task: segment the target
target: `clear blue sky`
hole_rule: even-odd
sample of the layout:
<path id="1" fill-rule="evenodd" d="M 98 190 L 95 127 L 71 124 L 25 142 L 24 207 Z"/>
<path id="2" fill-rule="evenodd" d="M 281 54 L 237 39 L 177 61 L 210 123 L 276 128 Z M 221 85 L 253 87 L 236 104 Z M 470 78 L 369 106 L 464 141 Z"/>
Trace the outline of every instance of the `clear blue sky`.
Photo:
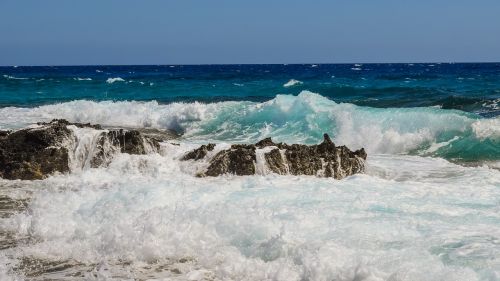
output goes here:
<path id="1" fill-rule="evenodd" d="M 299 1 L 289 0 L 179 0 L 175 1 L 163 0 L 0 0 L 0 65 L 137 64 L 194 64 L 217 63 L 316 63 L 339 62 L 500 61 L 500 0 L 326 0 Z"/>

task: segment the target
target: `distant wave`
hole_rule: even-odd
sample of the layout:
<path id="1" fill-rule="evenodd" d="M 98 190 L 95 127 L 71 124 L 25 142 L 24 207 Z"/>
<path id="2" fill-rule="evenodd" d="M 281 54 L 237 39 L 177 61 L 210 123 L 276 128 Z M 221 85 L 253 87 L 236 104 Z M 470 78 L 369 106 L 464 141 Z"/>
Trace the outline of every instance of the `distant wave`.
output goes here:
<path id="1" fill-rule="evenodd" d="M 27 80 L 30 78 L 16 77 L 8 75 L 4 75 L 2 76 L 6 79 L 21 80 Z"/>
<path id="2" fill-rule="evenodd" d="M 303 82 L 298 80 L 292 79 L 290 80 L 282 86 L 285 87 L 291 87 L 297 85 L 303 84 Z"/>
<path id="3" fill-rule="evenodd" d="M 73 78 L 74 80 L 81 81 L 90 81 L 93 79 L 89 78 L 84 78 L 76 77 L 78 78 Z"/>
<path id="4" fill-rule="evenodd" d="M 125 80 L 119 77 L 115 77 L 117 78 L 108 78 L 106 81 L 106 83 L 113 84 L 111 83 L 120 82 L 125 82 Z"/>

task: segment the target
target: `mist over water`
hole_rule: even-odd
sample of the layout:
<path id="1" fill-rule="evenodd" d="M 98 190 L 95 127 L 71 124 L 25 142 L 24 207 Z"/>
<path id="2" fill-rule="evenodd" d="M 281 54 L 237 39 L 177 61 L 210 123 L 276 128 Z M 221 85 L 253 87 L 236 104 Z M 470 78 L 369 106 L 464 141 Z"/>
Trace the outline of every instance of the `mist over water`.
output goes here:
<path id="1" fill-rule="evenodd" d="M 28 105 L 11 99 L 9 106 L 0 107 L 0 130 L 24 128 L 38 122 L 58 118 L 113 127 L 170 129 L 182 133 L 181 138 L 161 143 L 160 152 L 146 155 L 116 154 L 108 167 L 92 168 L 86 164 L 98 131 L 86 128 L 73 128 L 78 139 L 66 144 L 71 150 L 71 173 L 53 176 L 41 181 L 0 181 L 0 199 L 14 206 L 0 220 L 0 279 L 113 280 L 135 279 L 190 280 L 494 280 L 500 279 L 500 122 L 496 103 L 499 99 L 496 75 L 500 72 L 497 65 L 463 66 L 424 66 L 397 66 L 350 65 L 333 67 L 309 65 L 280 70 L 286 66 L 257 66 L 210 68 L 157 67 L 162 74 L 154 78 L 154 68 L 133 68 L 85 67 L 72 74 L 66 69 L 52 70 L 41 76 L 42 70 L 8 73 L 0 83 L 3 90 L 25 92 L 38 79 L 62 81 L 40 87 L 53 90 L 58 102 L 49 102 L 40 96 Z M 261 166 L 255 176 L 225 176 L 214 178 L 199 178 L 194 175 L 208 163 L 178 160 L 188 151 L 208 142 L 218 143 L 215 153 L 232 143 L 252 143 L 266 137 L 285 142 L 313 144 L 321 141 L 324 132 L 338 145 L 345 145 L 352 149 L 365 148 L 368 154 L 366 172 L 340 180 L 302 176 L 276 176 Z M 183 92 L 182 84 L 191 85 L 192 97 L 168 100 L 148 98 L 159 93 L 148 90 L 132 99 L 138 87 L 164 87 L 172 81 L 163 78 L 167 68 L 180 83 L 172 91 Z M 360 95 L 345 93 L 327 85 L 340 76 L 343 82 L 367 78 L 347 87 Z M 102 87 L 113 87 L 112 98 L 94 98 Z M 406 92 L 388 85 L 418 83 Z M 199 99 L 208 84 L 216 85 L 205 99 Z M 425 94 L 424 85 L 434 93 L 449 91 L 443 94 Z M 74 87 L 75 92 L 58 92 L 65 87 Z M 267 88 L 258 98 L 250 93 Z M 88 98 L 82 89 L 95 89 Z M 371 90 L 363 90 L 364 83 L 372 83 Z M 231 92 L 238 93 L 229 98 L 222 97 Z M 467 78 L 482 80 L 476 84 Z M 261 80 L 267 74 L 273 79 Z"/>

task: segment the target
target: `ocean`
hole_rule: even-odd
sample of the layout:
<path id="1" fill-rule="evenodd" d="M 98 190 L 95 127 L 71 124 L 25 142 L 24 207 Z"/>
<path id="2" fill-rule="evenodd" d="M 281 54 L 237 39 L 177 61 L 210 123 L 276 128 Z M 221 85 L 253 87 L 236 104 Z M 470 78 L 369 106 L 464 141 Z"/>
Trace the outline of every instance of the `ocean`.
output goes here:
<path id="1" fill-rule="evenodd" d="M 500 280 L 500 63 L 415 63 L 409 64 L 201 65 L 0 67 L 0 130 L 14 130 L 57 118 L 112 127 L 169 129 L 181 134 L 181 138 L 162 143 L 161 153 L 142 155 L 118 154 L 107 167 L 93 168 L 74 162 L 70 174 L 56 174 L 43 180 L 25 181 L 0 179 L 0 280 L 371 280 Z M 328 133 L 336 144 L 354 149 L 365 148 L 367 153 L 366 172 L 338 180 L 308 176 L 276 175 L 264 169 L 254 176 L 227 175 L 213 178 L 198 178 L 193 163 L 178 161 L 187 151 L 210 142 L 219 144 L 254 143 L 266 137 L 288 143 L 316 144 L 322 141 L 324 133 Z M 81 129 L 74 154 L 92 150 L 92 131 Z"/>

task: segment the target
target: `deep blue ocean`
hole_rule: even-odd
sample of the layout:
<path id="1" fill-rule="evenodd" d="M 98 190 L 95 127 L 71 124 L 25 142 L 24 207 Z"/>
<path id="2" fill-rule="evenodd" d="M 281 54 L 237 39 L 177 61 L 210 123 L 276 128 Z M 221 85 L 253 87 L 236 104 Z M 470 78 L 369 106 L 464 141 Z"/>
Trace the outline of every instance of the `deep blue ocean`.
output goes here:
<path id="1" fill-rule="evenodd" d="M 336 102 L 344 102 L 373 107 L 414 107 L 439 106 L 445 109 L 457 109 L 485 116 L 495 116 L 499 114 L 498 101 L 500 97 L 500 63 L 416 63 L 412 64 L 344 64 L 244 65 L 180 65 L 136 66 L 67 66 L 25 67 L 0 67 L 0 106 L 32 106 L 83 99 L 96 101 L 109 100 L 117 101 L 130 100 L 148 101 L 153 100 L 163 103 L 182 101 L 188 102 L 197 101 L 205 102 L 228 101 L 251 101 L 260 102 L 272 99 L 278 94 L 296 95 L 303 90 L 315 92 Z M 283 87 L 292 79 L 301 81 L 292 86 Z M 110 78 L 121 78 L 112 84 Z"/>

